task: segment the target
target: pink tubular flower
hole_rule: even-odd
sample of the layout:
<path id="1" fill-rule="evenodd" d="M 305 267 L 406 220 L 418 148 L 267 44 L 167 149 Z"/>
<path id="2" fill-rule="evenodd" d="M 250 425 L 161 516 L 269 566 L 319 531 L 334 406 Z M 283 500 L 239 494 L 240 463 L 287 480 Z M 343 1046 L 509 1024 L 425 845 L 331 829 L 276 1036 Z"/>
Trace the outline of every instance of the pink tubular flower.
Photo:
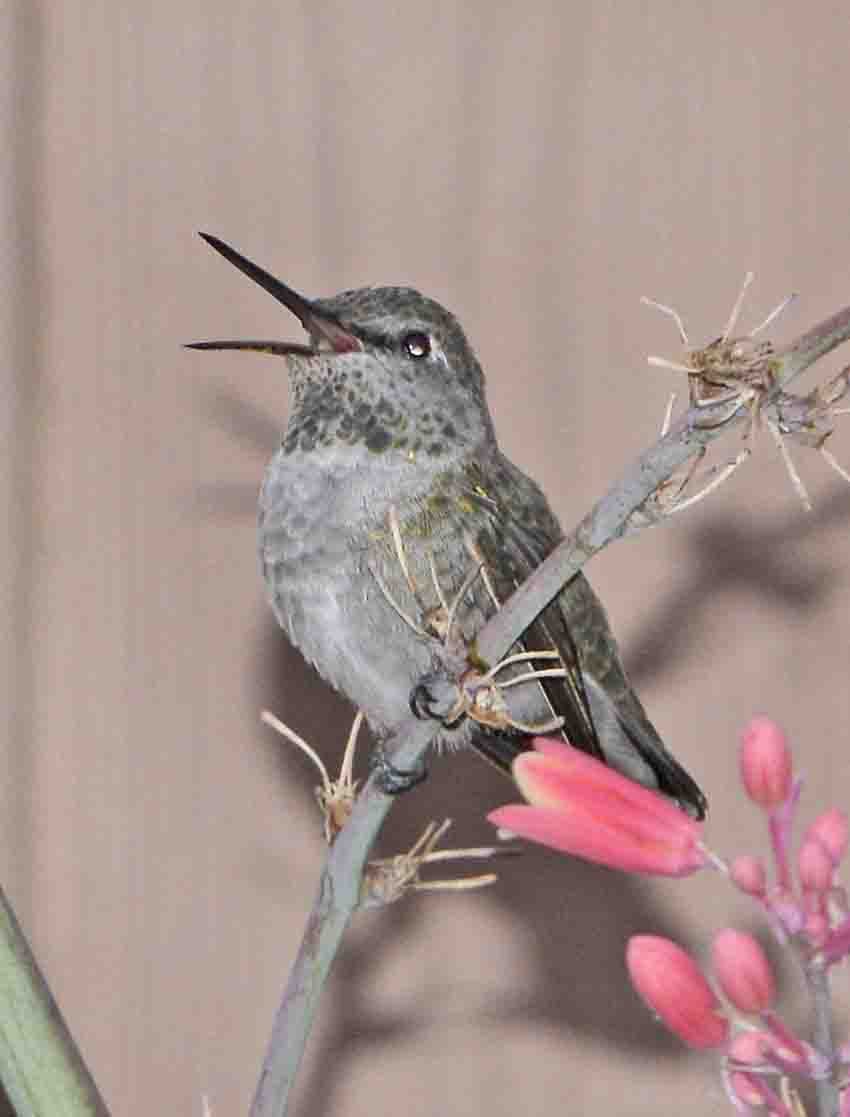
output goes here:
<path id="1" fill-rule="evenodd" d="M 825 896 L 833 884 L 834 862 L 829 852 L 820 840 L 806 837 L 798 851 L 797 864 L 798 877 L 804 892 Z"/>
<path id="2" fill-rule="evenodd" d="M 712 956 L 713 969 L 722 991 L 729 1001 L 742 1012 L 754 1014 L 764 1012 L 773 1001 L 775 990 L 774 980 L 770 964 L 761 946 L 751 935 L 729 928 L 720 932 L 714 940 Z"/>
<path id="3" fill-rule="evenodd" d="M 762 859 L 749 855 L 740 855 L 733 860 L 730 865 L 730 877 L 734 884 L 743 892 L 756 898 L 764 898 L 766 891 L 766 869 Z"/>
<path id="4" fill-rule="evenodd" d="M 666 1027 L 691 1047 L 704 1049 L 719 1048 L 725 1046 L 729 1032 L 729 1022 L 722 1014 L 716 996 L 694 960 L 680 946 L 665 938 L 652 935 L 639 935 L 631 937 L 627 947 L 626 960 L 632 984 L 650 1009 L 660 1017 Z"/>
<path id="5" fill-rule="evenodd" d="M 771 1061 L 788 1073 L 810 1073 L 814 1070 L 821 1075 L 826 1069 L 826 1062 L 820 1062 L 821 1057 L 812 1058 L 812 1049 L 801 1040 L 783 1021 L 777 1014 L 770 1011 L 763 1014 L 763 1020 L 772 1039 Z"/>
<path id="6" fill-rule="evenodd" d="M 845 1086 L 840 1096 L 839 1111 L 839 1117 L 850 1117 L 850 1087 Z"/>
<path id="7" fill-rule="evenodd" d="M 748 1107 L 767 1107 L 771 1117 L 791 1117 L 791 1112 L 759 1072 L 740 1069 L 734 1070 L 730 1068 L 729 1083 L 735 1102 L 739 1102 Z M 763 1032 L 740 1032 L 734 1038 L 729 1047 L 728 1054 L 729 1060 L 735 1064 L 752 1064 L 756 1066 L 771 1062 L 770 1056 L 771 1038 Z"/>
<path id="8" fill-rule="evenodd" d="M 538 737 L 534 743 L 534 751 L 523 753 L 514 761 L 513 775 L 529 805 L 510 805 L 496 809 L 487 816 L 493 824 L 525 838 L 571 854 L 629 872 L 683 877 L 708 863 L 700 844 L 701 825 L 659 794 L 641 787 L 597 760 L 560 742 Z"/>
<path id="9" fill-rule="evenodd" d="M 740 757 L 741 773 L 745 788 L 750 799 L 759 805 L 768 809 L 779 807 L 787 800 L 791 789 L 791 756 L 785 735 L 779 726 L 769 718 L 761 716 L 752 719 L 743 734 Z"/>
<path id="10" fill-rule="evenodd" d="M 731 1041 L 728 1052 L 729 1059 L 735 1063 L 760 1065 L 766 1063 L 772 1046 L 771 1037 L 766 1032 L 744 1031 L 738 1033 Z M 762 1106 L 765 1100 L 761 1085 L 761 1080 L 752 1074 L 739 1071 L 732 1071 L 730 1077 L 731 1087 L 739 1101 L 749 1106 Z"/>
<path id="11" fill-rule="evenodd" d="M 830 929 L 828 917 L 821 911 L 815 910 L 806 914 L 804 924 L 804 930 L 810 948 L 819 949 L 830 940 Z"/>
<path id="12" fill-rule="evenodd" d="M 850 952 L 850 916 L 848 916 L 829 932 L 821 950 L 826 964 L 833 964 L 847 957 Z"/>
<path id="13" fill-rule="evenodd" d="M 838 866 L 843 857 L 847 847 L 848 837 L 848 823 L 846 814 L 838 808 L 833 808 L 818 816 L 808 828 L 804 837 L 804 843 L 811 842 L 819 842 L 830 857 L 834 867 Z"/>

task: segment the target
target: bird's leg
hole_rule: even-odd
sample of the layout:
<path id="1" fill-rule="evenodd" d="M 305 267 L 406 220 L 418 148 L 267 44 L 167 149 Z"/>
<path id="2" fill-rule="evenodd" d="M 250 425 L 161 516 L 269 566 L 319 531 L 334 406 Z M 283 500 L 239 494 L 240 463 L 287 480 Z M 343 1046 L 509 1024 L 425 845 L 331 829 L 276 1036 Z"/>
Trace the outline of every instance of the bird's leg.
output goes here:
<path id="1" fill-rule="evenodd" d="M 508 846 L 437 850 L 437 846 L 450 827 L 451 821 L 447 819 L 440 825 L 431 822 L 408 853 L 391 858 L 370 861 L 364 877 L 362 907 L 370 907 L 393 902 L 409 891 L 458 891 L 479 888 L 495 882 L 497 874 L 489 873 L 459 879 L 424 881 L 420 878 L 420 870 L 425 865 L 452 860 L 469 859 L 481 860 L 518 852 L 516 848 Z M 332 780 L 318 753 L 292 729 L 268 711 L 262 711 L 261 720 L 299 748 L 313 763 L 320 775 L 321 784 L 315 788 L 316 799 L 323 816 L 325 839 L 331 845 L 349 817 L 357 789 L 357 782 L 352 777 L 353 761 L 358 735 L 364 719 L 363 712 L 358 712 L 352 723 L 337 780 Z"/>
<path id="2" fill-rule="evenodd" d="M 370 771 L 374 772 L 381 791 L 388 796 L 395 796 L 411 790 L 426 779 L 428 774 L 427 767 L 423 759 L 412 769 L 401 769 L 397 767 L 390 761 L 382 744 L 379 742 L 373 749 L 369 762 Z"/>
<path id="3" fill-rule="evenodd" d="M 344 752 L 339 775 L 335 781 L 330 778 L 327 769 L 316 750 L 287 725 L 268 711 L 262 711 L 261 720 L 299 748 L 313 763 L 320 775 L 321 783 L 315 789 L 316 800 L 323 818 L 324 832 L 327 843 L 331 845 L 349 817 L 359 784 L 353 778 L 353 762 L 358 736 L 365 716 L 359 710 L 353 721 Z M 376 771 L 381 790 L 388 795 L 395 795 L 411 789 L 427 777 L 427 769 L 424 760 L 413 770 L 401 770 L 390 762 L 382 745 L 378 742 L 369 760 L 370 770 Z"/>
<path id="4" fill-rule="evenodd" d="M 436 720 L 449 727 L 459 721 L 465 712 L 465 700 L 458 678 L 463 676 L 466 661 L 452 655 L 441 661 L 438 659 L 431 670 L 420 679 L 410 694 L 409 705 L 412 713 L 421 720 Z"/>

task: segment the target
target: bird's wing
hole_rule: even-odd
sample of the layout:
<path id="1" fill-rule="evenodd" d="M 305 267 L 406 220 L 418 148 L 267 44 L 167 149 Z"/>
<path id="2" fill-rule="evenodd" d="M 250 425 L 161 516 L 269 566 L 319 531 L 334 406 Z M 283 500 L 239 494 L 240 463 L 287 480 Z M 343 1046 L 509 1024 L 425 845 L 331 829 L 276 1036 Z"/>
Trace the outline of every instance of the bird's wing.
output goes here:
<path id="1" fill-rule="evenodd" d="M 582 574 L 576 575 L 528 628 L 521 639 L 522 650 L 555 649 L 567 674 L 562 678 L 539 680 L 554 714 L 564 719 L 562 734 L 570 744 L 603 760 L 640 783 L 655 784 L 700 819 L 705 816 L 706 800 L 699 787 L 663 744 L 626 677 L 603 607 Z M 475 514 L 476 542 L 500 603 L 525 581 L 560 542 L 563 533 L 538 487 L 500 454 L 498 461 L 486 471 L 488 486 L 483 484 L 483 473 L 469 470 L 467 499 Z M 500 767 L 508 767 L 516 754 L 529 746 L 528 738 L 498 734 L 472 740 L 476 748 Z M 570 626 L 587 631 L 588 619 L 598 638 L 580 640 L 581 654 Z"/>
<path id="2" fill-rule="evenodd" d="M 465 497 L 471 509 L 469 523 L 473 526 L 473 542 L 484 562 L 487 578 L 499 602 L 503 602 L 531 575 L 561 539 L 560 527 L 538 487 L 504 458 L 487 470 L 487 485 L 477 469 L 467 470 Z M 564 678 L 543 678 L 539 683 L 554 717 L 564 718 L 562 734 L 574 746 L 603 759 L 579 662 L 579 656 L 562 609 L 557 599 L 538 615 L 511 651 L 557 651 L 561 662 L 542 659 L 533 664 L 538 668 L 564 667 Z M 508 767 L 516 754 L 529 747 L 529 739 L 514 734 L 482 733 L 473 742 L 480 752 L 501 767 Z"/>

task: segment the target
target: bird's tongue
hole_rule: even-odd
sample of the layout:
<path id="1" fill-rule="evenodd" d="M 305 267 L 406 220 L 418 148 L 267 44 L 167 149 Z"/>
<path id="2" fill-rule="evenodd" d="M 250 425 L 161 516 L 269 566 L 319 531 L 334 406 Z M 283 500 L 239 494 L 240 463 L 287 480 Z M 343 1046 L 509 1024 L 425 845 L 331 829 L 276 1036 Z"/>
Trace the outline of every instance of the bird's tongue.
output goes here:
<path id="1" fill-rule="evenodd" d="M 357 351 L 363 348 L 362 343 L 357 337 L 345 329 L 339 322 L 311 308 L 306 318 L 302 318 L 302 322 L 310 334 L 312 340 L 320 342 L 313 348 L 322 349 L 321 341 L 325 341 L 333 352 L 342 353 Z"/>

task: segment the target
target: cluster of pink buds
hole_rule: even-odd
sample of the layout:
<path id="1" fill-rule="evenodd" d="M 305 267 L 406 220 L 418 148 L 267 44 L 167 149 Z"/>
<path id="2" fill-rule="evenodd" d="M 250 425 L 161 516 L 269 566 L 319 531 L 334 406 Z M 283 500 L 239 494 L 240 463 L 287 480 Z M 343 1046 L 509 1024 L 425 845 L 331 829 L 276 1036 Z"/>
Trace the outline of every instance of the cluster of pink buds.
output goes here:
<path id="1" fill-rule="evenodd" d="M 727 927 L 715 937 L 712 950 L 712 968 L 716 983 L 727 1003 L 725 1007 L 695 960 L 675 942 L 655 935 L 632 936 L 627 949 L 627 964 L 632 983 L 647 1004 L 671 1032 L 693 1048 L 718 1050 L 724 1055 L 723 1078 L 730 1099 L 743 1113 L 754 1107 L 764 1107 L 775 1117 L 794 1117 L 802 1111 L 789 1083 L 792 1077 L 825 1080 L 832 1076 L 837 1060 L 796 1036 L 773 1009 L 775 985 L 772 968 L 759 942 L 750 935 Z"/>
<path id="2" fill-rule="evenodd" d="M 810 1044 L 796 1035 L 774 1011 L 775 981 L 767 956 L 755 937 L 729 928 L 717 934 L 712 948 L 712 971 L 725 1005 L 694 959 L 674 942 L 654 935 L 637 935 L 628 942 L 627 965 L 634 987 L 667 1028 L 692 1047 L 717 1050 L 723 1054 L 723 1075 L 728 1095 L 739 1111 L 764 1110 L 777 1117 L 797 1117 L 805 1111 L 790 1082 L 796 1077 L 816 1081 L 819 1112 L 850 1117 L 850 1042 L 837 1051 L 832 1047 L 828 975 L 830 967 L 850 955 L 850 909 L 845 891 L 835 877 L 848 844 L 848 817 L 837 808 L 824 812 L 810 824 L 795 852 L 792 830 L 802 782 L 793 777 L 790 751 L 783 731 L 768 718 L 758 717 L 747 726 L 741 746 L 741 777 L 749 799 L 766 812 L 773 860 L 772 880 L 764 859 L 746 854 L 728 864 L 705 848 L 699 824 L 656 794 L 636 786 L 604 765 L 560 743 L 541 739 L 515 762 L 515 778 L 528 804 L 502 807 L 488 817 L 499 826 L 534 841 L 626 871 L 681 876 L 707 865 L 717 868 L 759 905 L 780 944 L 793 951 L 805 974 L 814 1005 L 816 1041 Z"/>
<path id="3" fill-rule="evenodd" d="M 775 983 L 770 964 L 756 938 L 732 929 L 722 930 L 713 941 L 712 962 L 713 975 L 729 1007 L 726 1011 L 695 961 L 675 943 L 653 936 L 635 936 L 628 945 L 627 964 L 634 987 L 670 1030 L 691 1046 L 717 1049 L 724 1054 L 724 1080 L 730 1099 L 742 1112 L 758 1106 L 779 1117 L 792 1117 L 804 1110 L 790 1083 L 793 1077 L 813 1079 L 826 1088 L 825 1100 L 818 1094 L 820 1110 L 850 1115 L 850 1089 L 837 1094 L 850 1065 L 850 1045 L 836 1053 L 831 1048 L 827 970 L 850 953 L 850 920 L 846 893 L 836 882 L 836 872 L 847 847 L 848 825 L 845 813 L 833 808 L 812 821 L 793 857 L 792 829 L 802 781 L 793 779 L 790 750 L 782 730 L 767 718 L 756 718 L 746 727 L 741 748 L 741 777 L 749 799 L 766 812 L 774 863 L 774 880 L 770 882 L 764 860 L 751 856 L 739 856 L 727 867 L 732 881 L 762 907 L 779 942 L 794 949 L 808 982 L 824 1045 L 813 1045 L 798 1037 L 773 1010 Z"/>
<path id="4" fill-rule="evenodd" d="M 763 859 L 743 855 L 730 862 L 730 876 L 737 887 L 757 900 L 766 912 L 780 942 L 791 938 L 813 964 L 829 965 L 846 957 L 850 950 L 850 911 L 846 891 L 837 883 L 836 873 L 848 845 L 848 824 L 846 814 L 835 807 L 819 815 L 806 830 L 794 859 L 792 841 L 794 820 L 802 783 L 793 779 L 790 751 L 782 730 L 768 718 L 754 718 L 744 733 L 741 750 L 741 776 L 749 798 L 767 812 L 776 880 L 770 884 Z"/>

